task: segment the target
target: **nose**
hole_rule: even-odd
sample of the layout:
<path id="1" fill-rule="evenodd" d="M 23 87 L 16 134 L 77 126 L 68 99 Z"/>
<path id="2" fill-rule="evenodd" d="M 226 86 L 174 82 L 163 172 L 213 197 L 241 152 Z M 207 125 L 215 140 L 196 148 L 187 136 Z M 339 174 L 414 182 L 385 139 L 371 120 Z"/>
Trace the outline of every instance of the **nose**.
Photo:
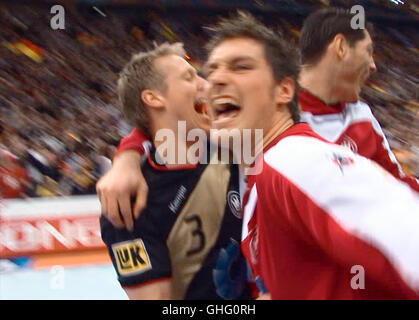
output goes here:
<path id="1" fill-rule="evenodd" d="M 377 69 L 374 59 L 375 58 L 371 58 L 370 68 L 370 72 L 372 73 L 376 71 Z"/>
<path id="2" fill-rule="evenodd" d="M 212 71 L 207 78 L 207 79 L 212 90 L 218 91 L 225 87 L 227 84 L 228 80 L 228 76 L 227 72 L 224 71 L 222 67 L 218 67 L 217 69 Z"/>
<path id="3" fill-rule="evenodd" d="M 209 87 L 209 84 L 207 80 L 200 76 L 198 76 L 198 80 L 197 83 L 198 87 L 198 91 L 203 92 L 207 92 Z"/>

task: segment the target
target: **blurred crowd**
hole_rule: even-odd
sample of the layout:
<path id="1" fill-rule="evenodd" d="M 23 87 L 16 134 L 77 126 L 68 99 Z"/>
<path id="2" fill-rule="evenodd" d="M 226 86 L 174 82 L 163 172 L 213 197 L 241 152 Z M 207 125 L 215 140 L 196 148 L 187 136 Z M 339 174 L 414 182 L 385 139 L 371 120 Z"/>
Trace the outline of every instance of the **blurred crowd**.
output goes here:
<path id="1" fill-rule="evenodd" d="M 121 137 L 128 134 L 131 129 L 119 111 L 115 87 L 118 73 L 133 53 L 152 46 L 153 42 L 174 41 L 184 41 L 190 62 L 199 69 L 205 58 L 203 48 L 207 37 L 201 26 L 210 24 L 217 18 L 218 12 L 195 11 L 189 15 L 183 10 L 160 10 L 137 7 L 96 9 L 89 7 L 65 6 L 65 30 L 52 30 L 50 26 L 50 7 L 43 5 L 26 5 L 9 2 L 0 6 L 0 190 L 4 198 L 89 194 L 95 192 L 95 182 L 109 165 Z M 370 80 L 364 91 L 363 97 L 370 105 L 385 130 L 391 144 L 409 174 L 419 174 L 418 81 L 417 65 L 419 60 L 418 44 L 414 29 L 407 27 L 402 29 L 384 25 L 376 25 L 375 46 L 378 71 Z M 292 18 L 276 14 L 259 17 L 280 31 L 291 41 L 297 42 L 303 17 Z"/>

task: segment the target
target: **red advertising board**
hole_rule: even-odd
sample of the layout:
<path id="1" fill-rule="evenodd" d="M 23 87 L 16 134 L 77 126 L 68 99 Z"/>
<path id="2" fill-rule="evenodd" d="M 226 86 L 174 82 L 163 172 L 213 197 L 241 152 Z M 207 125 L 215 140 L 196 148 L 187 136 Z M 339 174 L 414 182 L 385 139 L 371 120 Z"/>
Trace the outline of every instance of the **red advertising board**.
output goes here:
<path id="1" fill-rule="evenodd" d="M 77 211 L 81 206 L 72 205 L 71 199 L 67 199 L 67 203 L 61 203 L 66 208 L 64 209 L 60 206 L 56 206 L 57 213 L 56 214 L 51 210 L 45 214 L 36 212 L 25 215 L 19 214 L 22 210 L 22 206 L 10 205 L 8 214 L 0 214 L 0 258 L 40 253 L 59 252 L 103 248 L 104 244 L 101 239 L 98 210 L 91 210 L 91 205 L 88 213 Z M 49 205 L 45 201 L 38 207 Z M 87 209 L 90 204 L 86 204 Z M 68 209 L 73 207 L 73 211 Z"/>

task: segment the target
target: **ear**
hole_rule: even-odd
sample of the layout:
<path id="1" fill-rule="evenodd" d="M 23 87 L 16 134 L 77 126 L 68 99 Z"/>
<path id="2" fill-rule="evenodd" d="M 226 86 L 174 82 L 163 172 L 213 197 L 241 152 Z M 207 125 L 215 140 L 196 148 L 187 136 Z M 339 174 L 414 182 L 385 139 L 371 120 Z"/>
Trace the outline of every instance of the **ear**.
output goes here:
<path id="1" fill-rule="evenodd" d="M 164 107 L 164 98 L 158 91 L 149 89 L 146 89 L 141 92 L 141 98 L 145 104 L 151 107 L 156 108 L 160 108 Z"/>
<path id="2" fill-rule="evenodd" d="M 278 106 L 289 104 L 293 99 L 295 94 L 295 88 L 296 88 L 294 80 L 288 77 L 286 77 L 279 82 L 276 87 L 275 94 L 275 100 Z"/>
<path id="3" fill-rule="evenodd" d="M 339 33 L 333 39 L 329 47 L 333 52 L 338 59 L 341 60 L 344 58 L 347 53 L 349 49 L 349 44 L 343 34 Z"/>

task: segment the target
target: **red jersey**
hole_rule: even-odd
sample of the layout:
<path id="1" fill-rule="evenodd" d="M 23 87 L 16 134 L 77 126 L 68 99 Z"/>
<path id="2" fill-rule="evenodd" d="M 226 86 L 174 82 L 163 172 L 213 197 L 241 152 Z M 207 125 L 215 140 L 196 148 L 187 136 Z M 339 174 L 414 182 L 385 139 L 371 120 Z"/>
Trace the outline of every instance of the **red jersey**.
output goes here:
<path id="1" fill-rule="evenodd" d="M 248 177 L 248 190 L 244 199 L 244 214 L 242 238 L 242 248 L 256 278 L 261 277 L 273 299 L 417 299 L 419 295 L 419 195 L 405 184 L 400 182 L 375 163 L 354 153 L 347 148 L 328 142 L 313 132 L 307 124 L 300 123 L 292 127 L 272 142 L 264 151 L 262 173 Z"/>
<path id="2" fill-rule="evenodd" d="M 328 106 L 321 100 L 302 88 L 299 92 L 299 100 L 301 108 L 301 120 L 308 123 L 316 133 L 329 141 L 349 147 L 353 151 L 378 163 L 398 179 L 409 184 L 411 188 L 419 192 L 419 183 L 417 179 L 406 175 L 403 171 L 395 156 L 391 150 L 387 140 L 378 122 L 373 115 L 368 105 L 360 101 L 353 103 L 340 103 L 336 106 Z M 143 155 L 148 146 L 148 138 L 139 130 L 136 127 L 129 136 L 122 139 L 118 152 L 125 150 L 136 150 Z"/>
<path id="3" fill-rule="evenodd" d="M 416 178 L 407 176 L 403 171 L 394 154 L 390 149 L 388 142 L 378 122 L 373 115 L 368 105 L 363 102 L 359 101 L 355 103 L 346 103 L 342 102 L 335 106 L 329 106 L 306 90 L 302 89 L 299 92 L 299 100 L 301 108 L 301 120 L 308 123 L 317 134 L 328 140 L 348 147 L 355 152 L 378 163 L 398 179 L 409 184 L 411 188 L 419 192 L 419 182 Z"/>
<path id="4" fill-rule="evenodd" d="M 368 105 L 360 101 L 353 103 L 340 103 L 336 106 L 329 106 L 306 90 L 300 88 L 299 95 L 299 101 L 301 108 L 301 120 L 308 123 L 314 131 L 322 137 L 332 142 L 349 147 L 352 151 L 372 160 L 374 160 L 398 179 L 409 184 L 411 188 L 419 192 L 419 182 L 416 178 L 408 176 L 404 173 L 394 154 L 391 150 L 387 140 L 378 122 L 373 115 Z M 135 128 L 128 137 L 123 138 L 117 152 L 125 150 L 136 150 L 142 154 L 148 149 L 149 145 L 148 138 L 139 130 Z"/>
<path id="5" fill-rule="evenodd" d="M 149 151 L 151 147 L 151 143 L 148 137 L 144 134 L 139 129 L 135 127 L 130 134 L 130 135 L 122 139 L 119 146 L 118 147 L 117 154 L 122 151 L 127 150 L 134 150 L 138 152 L 142 155 Z"/>

